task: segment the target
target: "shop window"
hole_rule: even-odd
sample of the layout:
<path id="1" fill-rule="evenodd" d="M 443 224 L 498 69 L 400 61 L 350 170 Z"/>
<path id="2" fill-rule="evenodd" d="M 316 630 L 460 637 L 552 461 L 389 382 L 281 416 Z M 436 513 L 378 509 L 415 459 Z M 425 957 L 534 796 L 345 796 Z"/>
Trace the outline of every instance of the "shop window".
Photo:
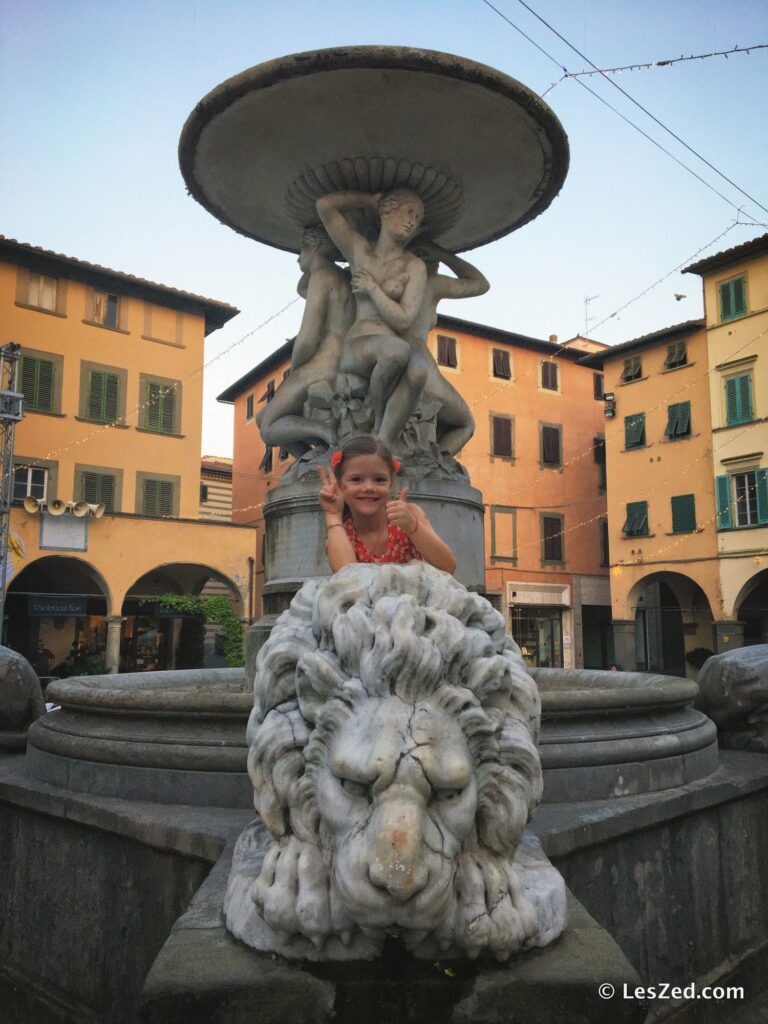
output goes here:
<path id="1" fill-rule="evenodd" d="M 645 446 L 646 442 L 645 423 L 645 413 L 638 413 L 624 418 L 625 428 L 625 448 L 628 449 L 636 448 Z"/>
<path id="2" fill-rule="evenodd" d="M 603 373 L 593 372 L 593 387 L 594 399 L 600 401 L 604 400 L 604 377 Z"/>
<path id="3" fill-rule="evenodd" d="M 685 495 L 673 496 L 671 500 L 672 522 L 672 531 L 675 533 L 688 533 L 696 531 L 695 494 L 687 494 Z"/>
<path id="4" fill-rule="evenodd" d="M 637 356 L 625 358 L 623 368 L 620 378 L 623 383 L 626 383 L 641 379 L 642 375 L 642 364 L 641 357 Z"/>
<path id="5" fill-rule="evenodd" d="M 508 350 L 503 350 L 492 348 L 493 374 L 494 377 L 507 380 L 511 379 L 511 373 L 510 354 Z"/>
<path id="6" fill-rule="evenodd" d="M 21 360 L 21 389 L 24 395 L 25 410 L 55 412 L 55 402 L 56 390 L 55 386 L 56 370 L 55 361 L 47 359 L 22 355 Z"/>
<path id="7" fill-rule="evenodd" d="M 511 417 L 496 415 L 491 415 L 491 456 L 510 459 L 514 457 L 514 436 L 513 421 Z"/>
<path id="8" fill-rule="evenodd" d="M 511 611 L 511 632 L 519 646 L 526 666 L 563 668 L 562 637 L 562 611 L 558 608 L 527 606 L 512 606 Z"/>
<path id="9" fill-rule="evenodd" d="M 542 540 L 542 561 L 548 563 L 564 563 L 563 529 L 563 516 L 555 514 L 544 514 L 541 518 Z"/>
<path id="10" fill-rule="evenodd" d="M 457 353 L 457 343 L 455 338 L 438 334 L 437 339 L 437 350 L 438 356 L 437 361 L 438 365 L 456 369 L 458 364 Z"/>
<path id="11" fill-rule="evenodd" d="M 687 349 L 686 342 L 682 341 L 669 344 L 664 364 L 666 369 L 672 369 L 687 365 Z"/>
<path id="12" fill-rule="evenodd" d="M 635 502 L 627 503 L 626 508 L 626 518 L 622 530 L 625 536 L 649 536 L 648 521 L 648 505 L 647 501 Z"/>
<path id="13" fill-rule="evenodd" d="M 558 379 L 558 366 L 555 362 L 548 360 L 544 360 L 541 364 L 541 387 L 548 390 L 557 391 L 559 386 Z"/>
<path id="14" fill-rule="evenodd" d="M 743 315 L 747 312 L 746 291 L 746 277 L 742 275 L 719 285 L 720 321 L 727 321 Z"/>
<path id="15" fill-rule="evenodd" d="M 541 447 L 540 451 L 541 465 L 551 467 L 561 467 L 562 463 L 562 427 L 558 425 L 551 425 L 541 424 L 540 441 Z"/>
<path id="16" fill-rule="evenodd" d="M 691 437 L 691 410 L 690 401 L 673 404 L 668 407 L 668 421 L 665 430 L 665 434 L 670 440 L 674 440 L 685 437 Z"/>
<path id="17" fill-rule="evenodd" d="M 47 468 L 32 466 L 19 465 L 14 467 L 13 476 L 13 501 L 22 501 L 27 497 L 32 497 L 40 501 L 46 501 L 48 482 L 48 472 Z"/>
<path id="18" fill-rule="evenodd" d="M 165 433 L 178 433 L 178 424 L 177 419 L 180 396 L 181 382 L 164 382 L 142 378 L 142 400 L 143 410 L 142 425 L 144 429 Z"/>
<path id="19" fill-rule="evenodd" d="M 753 421 L 752 384 L 752 373 L 748 371 L 725 379 L 725 393 L 726 421 L 727 425 L 736 425 Z"/>

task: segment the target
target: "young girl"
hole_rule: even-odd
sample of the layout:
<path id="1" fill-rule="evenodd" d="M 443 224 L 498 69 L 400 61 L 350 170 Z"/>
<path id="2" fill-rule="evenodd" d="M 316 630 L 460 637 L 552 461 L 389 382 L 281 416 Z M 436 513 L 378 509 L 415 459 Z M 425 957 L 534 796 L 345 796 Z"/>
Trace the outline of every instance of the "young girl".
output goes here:
<path id="1" fill-rule="evenodd" d="M 402 488 L 398 499 L 392 500 L 390 494 L 399 463 L 386 445 L 372 436 L 362 436 L 349 441 L 331 456 L 332 471 L 318 469 L 323 484 L 318 499 L 326 517 L 326 550 L 332 572 L 355 562 L 404 564 L 419 558 L 449 573 L 454 573 L 456 561 L 452 551 L 437 535 L 419 506 L 407 503 L 408 487 Z"/>

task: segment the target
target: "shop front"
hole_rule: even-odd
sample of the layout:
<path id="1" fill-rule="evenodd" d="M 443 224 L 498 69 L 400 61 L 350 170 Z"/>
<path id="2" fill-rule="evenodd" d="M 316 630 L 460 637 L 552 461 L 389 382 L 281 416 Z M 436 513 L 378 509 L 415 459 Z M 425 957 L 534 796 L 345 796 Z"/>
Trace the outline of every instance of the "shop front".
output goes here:
<path id="1" fill-rule="evenodd" d="M 508 621 L 511 633 L 520 648 L 526 666 L 556 668 L 573 667 L 572 626 L 572 614 L 570 604 L 571 589 L 569 585 L 510 581 L 507 586 Z"/>

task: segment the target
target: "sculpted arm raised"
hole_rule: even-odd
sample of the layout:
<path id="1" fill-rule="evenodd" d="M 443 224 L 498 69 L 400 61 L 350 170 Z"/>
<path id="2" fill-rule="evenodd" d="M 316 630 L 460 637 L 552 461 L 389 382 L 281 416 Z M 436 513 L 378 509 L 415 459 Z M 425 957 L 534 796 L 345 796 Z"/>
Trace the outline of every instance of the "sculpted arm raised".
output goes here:
<path id="1" fill-rule="evenodd" d="M 364 237 L 351 226 L 344 214 L 353 210 L 368 209 L 376 213 L 380 195 L 353 191 L 346 191 L 327 194 L 316 201 L 317 212 L 328 234 L 348 261 L 352 264 L 356 259 L 358 246 L 365 243 Z"/>
<path id="2" fill-rule="evenodd" d="M 419 242 L 419 248 L 427 251 L 435 258 L 441 261 L 455 274 L 457 278 L 451 278 L 444 275 L 438 275 L 433 286 L 436 298 L 440 299 L 447 298 L 457 299 L 475 297 L 486 293 L 490 287 L 488 280 L 479 270 L 467 261 L 444 249 L 435 242 Z"/>

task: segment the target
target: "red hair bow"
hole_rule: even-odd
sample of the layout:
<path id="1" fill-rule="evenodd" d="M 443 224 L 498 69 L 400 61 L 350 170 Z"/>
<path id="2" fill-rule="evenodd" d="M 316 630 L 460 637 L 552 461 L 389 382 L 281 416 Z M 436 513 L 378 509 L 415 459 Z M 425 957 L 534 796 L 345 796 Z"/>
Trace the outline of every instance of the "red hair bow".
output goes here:
<path id="1" fill-rule="evenodd" d="M 394 471 L 398 473 L 401 467 L 401 460 L 396 456 L 394 454 L 392 458 Z"/>
<path id="2" fill-rule="evenodd" d="M 330 464 L 334 467 L 338 467 L 341 463 L 343 459 L 343 451 L 337 449 L 331 456 L 330 460 Z"/>

